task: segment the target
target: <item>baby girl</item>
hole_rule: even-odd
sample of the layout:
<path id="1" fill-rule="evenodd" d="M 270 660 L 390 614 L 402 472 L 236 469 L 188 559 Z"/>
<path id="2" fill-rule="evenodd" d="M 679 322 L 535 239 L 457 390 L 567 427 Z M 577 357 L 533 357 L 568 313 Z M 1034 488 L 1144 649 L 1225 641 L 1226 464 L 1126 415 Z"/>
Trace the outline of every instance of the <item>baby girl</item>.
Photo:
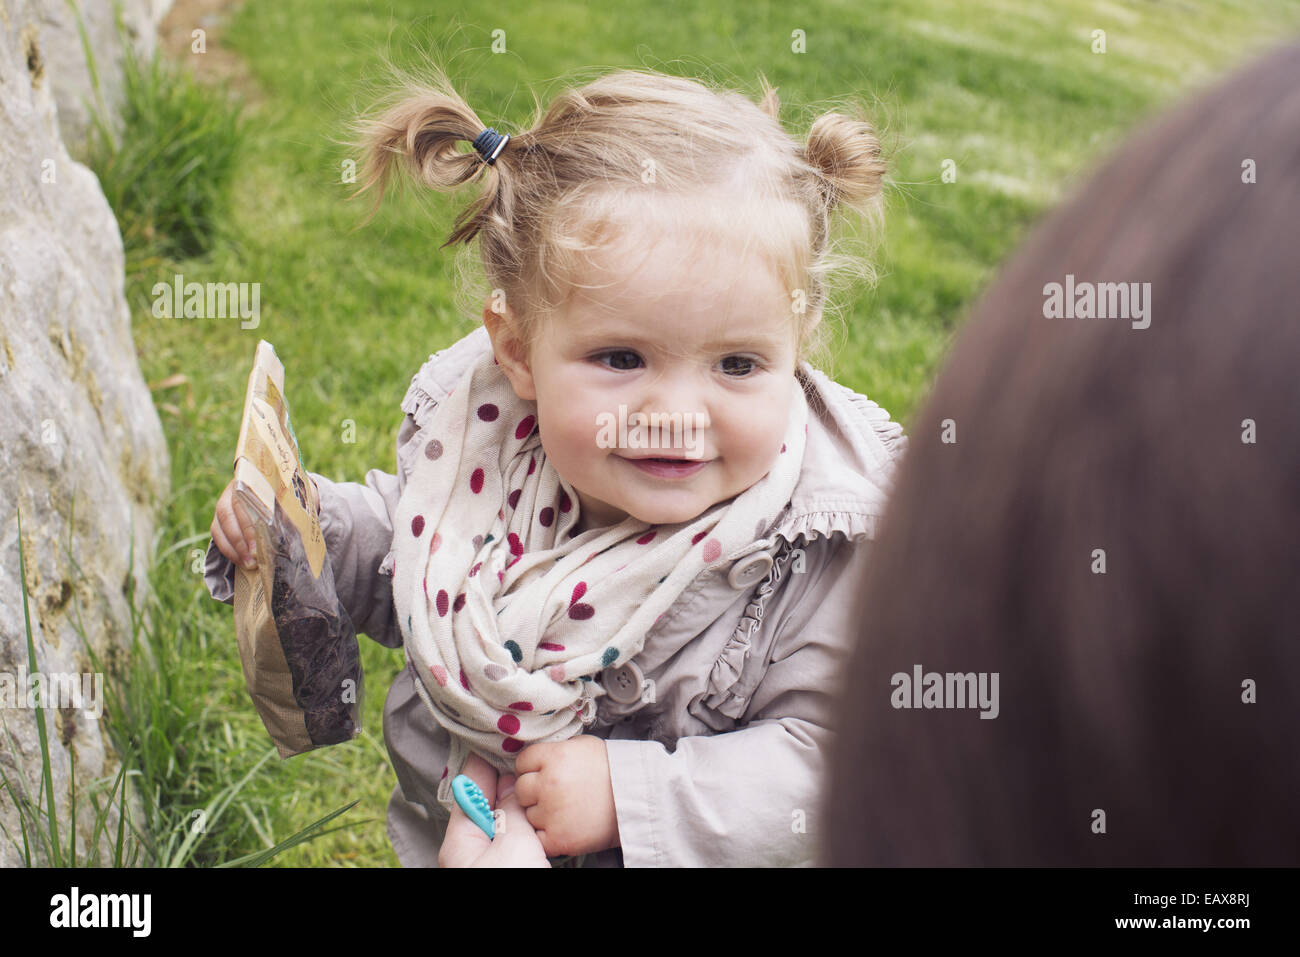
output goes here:
<path id="1" fill-rule="evenodd" d="M 434 865 L 453 804 L 449 786 L 473 753 L 517 781 L 516 794 L 547 855 L 584 855 L 587 866 L 792 865 L 812 863 L 820 842 L 823 762 L 844 662 L 871 610 L 860 601 L 864 569 L 904 436 L 876 404 L 829 379 L 808 360 L 821 344 L 828 274 L 834 265 L 864 263 L 831 254 L 830 217 L 845 205 L 875 219 L 884 175 L 878 140 L 866 120 L 832 112 L 818 118 L 802 146 L 782 129 L 775 91 L 765 84 L 761 106 L 737 93 L 653 72 L 619 71 L 563 94 L 526 130 L 507 136 L 485 127 L 444 78 L 408 91 L 364 126 L 365 188 L 381 195 L 400 166 L 430 188 L 449 188 L 481 176 L 483 193 L 459 218 L 447 245 L 479 239 L 483 326 L 423 364 L 402 402 L 396 475 L 372 470 L 361 485 L 316 475 L 323 529 L 340 597 L 359 631 L 405 652 L 406 664 L 387 695 L 383 732 L 398 780 L 389 805 L 389 835 L 403 865 Z M 228 489 L 217 506 L 206 570 L 212 597 L 228 601 L 233 565 L 250 553 Z"/>

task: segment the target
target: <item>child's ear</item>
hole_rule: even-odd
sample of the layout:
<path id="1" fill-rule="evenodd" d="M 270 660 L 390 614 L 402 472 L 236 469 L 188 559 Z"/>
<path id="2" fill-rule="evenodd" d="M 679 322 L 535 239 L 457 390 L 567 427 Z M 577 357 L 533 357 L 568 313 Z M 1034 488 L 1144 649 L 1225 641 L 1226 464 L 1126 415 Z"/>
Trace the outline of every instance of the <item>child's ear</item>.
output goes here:
<path id="1" fill-rule="evenodd" d="M 536 390 L 528 360 L 527 351 L 517 332 L 519 325 L 509 306 L 498 306 L 501 312 L 493 308 L 494 302 L 490 299 L 484 308 L 483 319 L 492 343 L 494 355 L 521 400 L 536 401 Z"/>

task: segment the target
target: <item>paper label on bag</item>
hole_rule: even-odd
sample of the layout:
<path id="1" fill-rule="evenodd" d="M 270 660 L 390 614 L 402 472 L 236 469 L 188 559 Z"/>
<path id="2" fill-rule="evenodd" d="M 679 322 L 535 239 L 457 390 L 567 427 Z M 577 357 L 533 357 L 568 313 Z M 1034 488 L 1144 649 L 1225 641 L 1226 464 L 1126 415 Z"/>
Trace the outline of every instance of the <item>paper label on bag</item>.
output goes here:
<path id="1" fill-rule="evenodd" d="M 277 499 L 286 515 L 300 533 L 313 576 L 319 576 L 325 547 L 317 516 L 312 513 L 310 496 L 307 490 L 308 479 L 301 471 L 297 454 L 281 430 L 279 419 L 269 405 L 261 399 L 254 399 L 251 405 L 253 433 L 260 441 L 251 443 L 252 448 L 265 453 L 251 459 L 261 472 L 269 478 L 273 475 L 276 480 L 271 483 Z"/>
<path id="2" fill-rule="evenodd" d="M 319 522 L 316 491 L 305 471 L 289 421 L 289 412 L 282 393 L 283 368 L 269 343 L 262 339 L 255 356 L 236 453 L 236 478 L 243 473 L 246 483 L 261 500 L 266 516 L 273 514 L 275 501 L 279 502 L 285 514 L 300 534 L 310 570 L 314 576 L 319 577 L 326 550 Z M 256 471 L 265 482 L 253 481 L 240 467 L 242 459 Z"/>

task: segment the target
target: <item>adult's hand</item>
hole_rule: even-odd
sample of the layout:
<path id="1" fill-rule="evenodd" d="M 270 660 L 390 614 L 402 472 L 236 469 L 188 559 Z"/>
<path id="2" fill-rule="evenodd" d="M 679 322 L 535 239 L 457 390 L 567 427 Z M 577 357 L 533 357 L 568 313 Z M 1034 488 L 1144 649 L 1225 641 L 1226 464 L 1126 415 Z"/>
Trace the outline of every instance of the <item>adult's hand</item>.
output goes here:
<path id="1" fill-rule="evenodd" d="M 550 867 L 541 842 L 525 814 L 514 791 L 516 775 L 498 776 L 495 769 L 476 754 L 471 754 L 463 771 L 481 788 L 490 807 L 495 808 L 495 837 L 491 840 L 457 805 L 453 806 L 445 837 L 438 855 L 438 867 Z"/>

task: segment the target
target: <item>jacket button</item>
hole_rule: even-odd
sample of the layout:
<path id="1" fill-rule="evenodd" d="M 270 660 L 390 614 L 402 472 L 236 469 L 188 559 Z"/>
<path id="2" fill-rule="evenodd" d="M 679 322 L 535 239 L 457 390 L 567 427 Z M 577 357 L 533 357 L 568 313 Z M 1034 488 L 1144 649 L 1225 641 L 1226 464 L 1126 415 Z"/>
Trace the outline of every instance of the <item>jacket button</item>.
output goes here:
<path id="1" fill-rule="evenodd" d="M 728 582 L 733 589 L 740 590 L 752 586 L 766 576 L 773 565 L 773 559 L 767 553 L 759 552 L 737 561 L 728 572 Z"/>
<path id="2" fill-rule="evenodd" d="M 621 704 L 628 704 L 638 701 L 642 695 L 643 673 L 635 661 L 629 661 L 618 668 L 607 668 L 602 673 L 602 685 L 611 699 Z"/>

